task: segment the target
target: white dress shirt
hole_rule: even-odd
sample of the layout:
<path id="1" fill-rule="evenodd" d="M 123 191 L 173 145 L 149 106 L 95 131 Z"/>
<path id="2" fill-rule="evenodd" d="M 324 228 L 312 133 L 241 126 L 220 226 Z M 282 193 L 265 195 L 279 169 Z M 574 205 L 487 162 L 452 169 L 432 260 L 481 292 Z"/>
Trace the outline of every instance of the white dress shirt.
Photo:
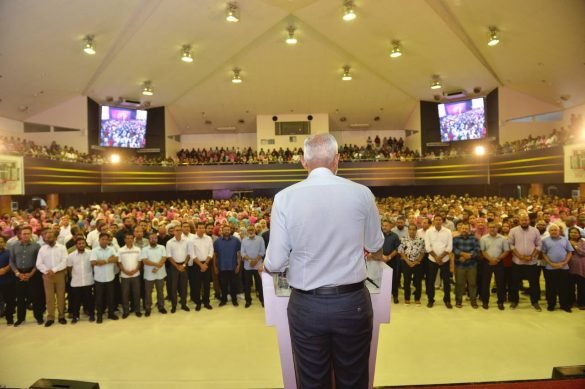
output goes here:
<path id="1" fill-rule="evenodd" d="M 167 257 L 172 258 L 177 264 L 181 264 L 185 262 L 189 253 L 189 241 L 186 239 L 182 239 L 179 241 L 174 237 L 167 242 L 166 247 Z"/>
<path id="2" fill-rule="evenodd" d="M 86 240 L 88 247 L 89 247 L 93 248 L 98 246 L 96 245 L 99 245 L 99 236 L 100 232 L 95 228 L 87 234 Z"/>
<path id="3" fill-rule="evenodd" d="M 160 263 L 166 256 L 166 250 L 164 246 L 158 245 L 154 248 L 150 245 L 143 248 L 140 256 L 141 260 L 147 259 L 149 261 L 155 263 Z M 161 280 L 167 276 L 165 267 L 163 266 L 159 268 L 156 272 L 152 272 L 156 267 L 144 264 L 144 279 L 148 281 Z"/>
<path id="4" fill-rule="evenodd" d="M 125 270 L 132 271 L 138 268 L 141 260 L 141 249 L 136 246 L 129 248 L 127 246 L 123 246 L 118 253 L 119 258 L 119 262 Z M 128 275 L 121 271 L 119 276 L 122 278 L 134 278 L 140 276 L 140 272 L 135 273 L 132 275 Z"/>
<path id="5" fill-rule="evenodd" d="M 38 253 L 36 262 L 36 266 L 39 271 L 45 275 L 50 269 L 55 273 L 65 269 L 67 265 L 66 264 L 68 254 L 66 248 L 62 245 L 57 243 L 53 246 L 46 244 L 41 247 Z"/>
<path id="6" fill-rule="evenodd" d="M 191 243 L 191 248 L 189 265 L 193 264 L 195 258 L 197 258 L 200 262 L 205 263 L 208 257 L 213 257 L 214 254 L 213 241 L 210 236 L 204 235 L 200 237 L 196 234 L 192 234 Z"/>
<path id="7" fill-rule="evenodd" d="M 427 253 L 434 252 L 437 256 L 441 257 L 445 252 L 449 253 L 452 252 L 452 241 L 453 243 L 452 232 L 448 228 L 442 227 L 438 232 L 434 226 L 430 226 L 427 230 L 425 234 L 425 249 Z M 437 261 L 430 254 L 428 257 L 430 261 L 435 262 Z M 445 262 L 448 258 L 443 257 L 442 261 Z"/>
<path id="8" fill-rule="evenodd" d="M 72 236 L 71 231 L 71 227 L 72 226 L 68 225 L 66 226 L 62 226 L 59 233 L 57 238 L 57 242 L 64 245 Z"/>
<path id="9" fill-rule="evenodd" d="M 94 280 L 97 282 L 101 282 L 103 283 L 113 281 L 115 276 L 115 271 L 114 269 L 118 267 L 113 263 L 108 263 L 108 264 L 94 267 Z M 109 245 L 104 249 L 99 246 L 96 248 L 92 249 L 90 256 L 90 261 L 107 260 L 111 256 L 116 254 L 114 250 L 113 246 Z"/>
<path id="10" fill-rule="evenodd" d="M 288 266 L 287 278 L 290 286 L 303 290 L 311 290 L 319 287 L 357 283 L 366 279 L 366 266 L 364 258 L 364 249 L 370 252 L 376 252 L 382 247 L 384 240 L 377 208 L 371 191 L 366 187 L 335 175 L 328 168 L 318 168 L 311 171 L 307 179 L 283 190 L 275 196 L 271 216 L 271 233 L 264 266 L 271 272 L 281 272 Z"/>
<path id="11" fill-rule="evenodd" d="M 89 250 L 85 250 L 82 254 L 77 249 L 68 255 L 67 260 L 67 266 L 72 268 L 71 271 L 71 287 L 79 287 L 94 285 L 93 271 L 90 259 L 91 254 Z"/>

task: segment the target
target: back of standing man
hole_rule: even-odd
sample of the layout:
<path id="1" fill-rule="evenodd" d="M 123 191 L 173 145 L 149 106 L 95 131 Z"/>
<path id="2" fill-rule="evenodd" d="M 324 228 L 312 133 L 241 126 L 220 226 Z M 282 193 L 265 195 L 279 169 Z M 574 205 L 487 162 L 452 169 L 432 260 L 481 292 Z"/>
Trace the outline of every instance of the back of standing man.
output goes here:
<path id="1" fill-rule="evenodd" d="M 384 238 L 381 230 L 379 214 L 372 193 L 367 187 L 336 176 L 339 158 L 337 141 L 331 134 L 318 134 L 305 139 L 302 165 L 309 173 L 307 179 L 276 194 L 272 209 L 271 232 L 265 263 L 266 271 L 281 272 L 288 268 L 287 278 L 293 290 L 288 304 L 288 315 L 298 387 L 331 387 L 331 368 L 334 368 L 336 388 L 367 388 L 369 379 L 368 366 L 373 314 L 370 296 L 364 284 L 366 273 L 364 250 L 374 253 L 373 258 L 381 261 Z"/>

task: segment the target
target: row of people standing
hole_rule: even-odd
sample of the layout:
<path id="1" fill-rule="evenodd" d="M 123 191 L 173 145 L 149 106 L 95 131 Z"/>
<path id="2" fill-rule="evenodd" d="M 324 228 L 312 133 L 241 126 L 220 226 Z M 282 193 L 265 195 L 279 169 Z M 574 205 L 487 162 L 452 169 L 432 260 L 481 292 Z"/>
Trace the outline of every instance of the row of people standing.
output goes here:
<path id="1" fill-rule="evenodd" d="M 145 309 L 146 316 L 150 316 L 152 308 L 152 293 L 155 288 L 157 295 L 156 306 L 161 314 L 166 314 L 164 303 L 164 285 L 171 302 L 171 313 L 176 312 L 179 303 L 182 310 L 189 311 L 187 291 L 190 284 L 189 299 L 196 303 L 195 310 L 212 309 L 210 302 L 210 285 L 213 278 L 217 278 L 220 306 L 225 305 L 229 294 L 234 305 L 238 305 L 236 295 L 242 288 L 238 277 L 242 275 L 247 308 L 252 304 L 251 286 L 253 281 L 259 294 L 259 300 L 263 304 L 261 281 L 258 273 L 265 251 L 265 240 L 257 234 L 253 225 L 248 228 L 246 237 L 241 239 L 226 223 L 219 238 L 211 235 L 213 225 L 198 223 L 194 234 L 189 223 L 162 227 L 159 234 L 151 233 L 146 240 L 140 228 L 128 223 L 114 238 L 105 223 L 99 223 L 87 238 L 80 231 L 68 237 L 67 247 L 57 242 L 58 231 L 44 230 L 39 244 L 33 240 L 32 229 L 28 226 L 22 227 L 16 239 L 6 248 L 6 237 L 0 236 L 0 290 L 6 303 L 6 319 L 8 324 L 20 325 L 25 321 L 27 306 L 32 304 L 35 321 L 48 327 L 57 321 L 66 325 L 65 311 L 66 291 L 69 303 L 68 310 L 75 324 L 79 320 L 81 305 L 88 314 L 90 321 L 102 322 L 105 314 L 112 320 L 117 320 L 117 306 L 121 303 L 125 319 L 132 310 L 137 316 L 142 317 L 141 306 Z M 124 246 L 120 247 L 117 238 L 123 237 Z M 47 322 L 43 320 L 47 310 Z M 17 320 L 13 318 L 16 310 Z"/>
<path id="2" fill-rule="evenodd" d="M 583 232 L 576 227 L 570 227 L 565 238 L 559 225 L 551 224 L 547 228 L 537 223 L 538 228 L 531 226 L 528 215 L 520 214 L 518 225 L 510 229 L 508 224 L 501 226 L 493 222 L 488 223 L 487 234 L 478 237 L 471 232 L 469 223 L 463 221 L 458 223 L 456 236 L 443 225 L 443 218 L 438 215 L 433 218 L 432 225 L 430 219 L 422 219 L 422 229 L 413 224 L 405 227 L 403 218 L 399 216 L 394 227 L 389 220 L 383 220 L 382 226 L 385 237 L 384 253 L 386 262 L 394 269 L 393 282 L 393 299 L 397 304 L 400 281 L 403 275 L 405 303 L 410 304 L 411 294 L 411 283 L 414 284 L 414 303 L 421 304 L 422 280 L 426 280 L 427 307 L 434 307 L 436 284 L 443 284 L 443 302 L 447 308 L 452 308 L 451 293 L 451 274 L 455 275 L 455 307 L 462 307 L 464 294 L 468 294 L 472 308 L 478 308 L 480 302 L 484 309 L 489 309 L 492 278 L 495 278 L 498 309 L 505 310 L 504 303 L 508 299 L 511 309 L 517 309 L 522 281 L 528 279 L 530 300 L 535 310 L 540 311 L 540 272 L 544 271 L 547 307 L 550 311 L 554 310 L 558 301 L 561 309 L 569 313 L 574 303 L 581 309 L 585 309 L 585 241 L 582 237 Z"/>

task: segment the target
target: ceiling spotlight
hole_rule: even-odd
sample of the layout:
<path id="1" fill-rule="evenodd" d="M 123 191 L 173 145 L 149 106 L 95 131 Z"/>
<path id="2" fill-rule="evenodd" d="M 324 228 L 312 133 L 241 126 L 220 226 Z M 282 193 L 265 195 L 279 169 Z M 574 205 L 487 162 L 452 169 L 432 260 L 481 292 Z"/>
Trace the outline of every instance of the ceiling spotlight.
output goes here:
<path id="1" fill-rule="evenodd" d="M 348 81 L 352 80 L 352 77 L 350 73 L 350 66 L 347 65 L 343 67 L 344 73 L 343 71 L 342 80 L 344 81 Z"/>
<path id="2" fill-rule="evenodd" d="M 239 9 L 236 2 L 231 2 L 227 4 L 226 13 L 226 20 L 229 22 L 234 23 L 239 21 L 240 20 Z"/>
<path id="3" fill-rule="evenodd" d="M 288 38 L 286 39 L 286 43 L 290 45 L 293 45 L 298 43 L 298 41 L 296 37 L 295 36 L 295 27 L 293 26 L 289 26 L 287 30 L 288 32 Z"/>
<path id="4" fill-rule="evenodd" d="M 496 27 L 494 26 L 490 26 L 489 29 L 489 39 L 488 44 L 489 46 L 493 46 L 497 45 L 500 41 L 498 36 L 498 32 Z"/>
<path id="5" fill-rule="evenodd" d="M 430 88 L 434 90 L 442 88 L 442 84 L 439 75 L 433 75 Z"/>
<path id="6" fill-rule="evenodd" d="M 95 47 L 94 44 L 94 36 L 92 35 L 87 35 L 84 39 L 84 46 L 83 51 L 87 54 L 91 55 L 95 55 L 96 53 Z"/>
<path id="7" fill-rule="evenodd" d="M 193 59 L 191 51 L 191 46 L 189 45 L 184 45 L 182 48 L 181 56 L 181 60 L 184 62 L 189 63 L 193 62 Z"/>
<path id="8" fill-rule="evenodd" d="M 390 57 L 393 58 L 397 58 L 401 56 L 402 56 L 402 48 L 400 42 L 401 41 L 395 40 L 393 41 L 392 42 L 392 48 L 390 53 Z"/>
<path id="9" fill-rule="evenodd" d="M 354 5 L 352 0 L 347 0 L 344 4 L 344 11 L 343 20 L 346 21 L 351 21 L 355 19 L 357 15 L 356 14 L 354 10 Z"/>
<path id="10" fill-rule="evenodd" d="M 151 81 L 146 81 L 143 83 L 143 87 L 142 94 L 148 96 L 152 96 L 153 94 L 153 87 L 152 89 Z"/>
<path id="11" fill-rule="evenodd" d="M 242 78 L 241 80 L 240 73 L 241 69 L 240 69 L 236 67 L 236 68 L 233 69 L 233 72 L 232 83 L 237 84 L 243 83 L 242 82 Z"/>

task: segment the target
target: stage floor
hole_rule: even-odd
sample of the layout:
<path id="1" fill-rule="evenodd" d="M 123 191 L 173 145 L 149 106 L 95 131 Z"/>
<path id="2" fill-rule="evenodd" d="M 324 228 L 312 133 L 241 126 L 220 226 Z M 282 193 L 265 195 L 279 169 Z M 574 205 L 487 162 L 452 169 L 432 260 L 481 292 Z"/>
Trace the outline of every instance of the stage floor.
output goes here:
<path id="1" fill-rule="evenodd" d="M 116 322 L 105 320 L 103 324 L 88 323 L 86 316 L 76 325 L 55 325 L 49 329 L 36 325 L 29 310 L 27 322 L 19 328 L 7 327 L 3 319 L 0 328 L 0 384 L 9 387 L 27 387 L 39 378 L 60 378 L 99 382 L 102 389 L 206 388 L 283 388 L 275 329 L 264 326 L 264 311 L 256 300 L 250 308 L 227 306 L 219 308 L 215 300 L 214 309 L 161 315 L 155 310 L 150 318 L 132 316 Z M 467 304 L 461 309 L 448 310 L 439 302 L 430 310 L 424 305 L 393 304 L 391 323 L 381 329 L 375 382 L 375 386 L 537 379 L 550 378 L 553 366 L 585 364 L 585 311 L 535 312 L 524 296 L 517 310 L 498 311 L 493 302 L 489 310 L 474 310 Z M 438 291 L 438 302 L 442 297 L 442 291 Z"/>

